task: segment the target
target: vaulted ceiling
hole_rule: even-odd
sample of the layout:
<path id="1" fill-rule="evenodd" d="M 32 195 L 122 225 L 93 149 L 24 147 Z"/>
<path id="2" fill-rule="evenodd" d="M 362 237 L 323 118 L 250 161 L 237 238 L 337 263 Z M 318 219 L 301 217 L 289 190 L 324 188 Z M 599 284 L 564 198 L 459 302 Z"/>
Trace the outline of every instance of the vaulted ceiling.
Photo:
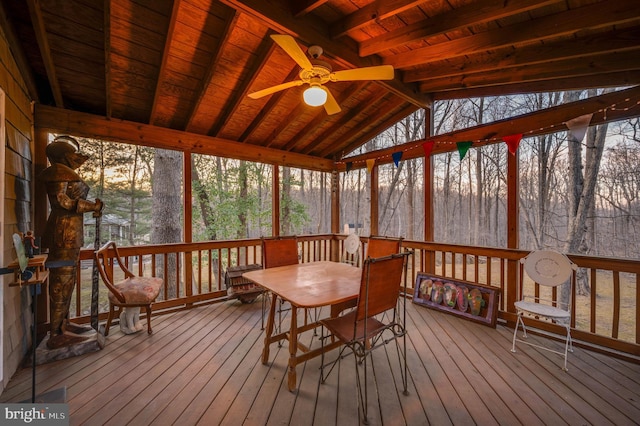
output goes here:
<path id="1" fill-rule="evenodd" d="M 325 160 L 338 160 L 394 123 L 435 100 L 596 87 L 640 85 L 640 3 L 636 0 L 597 1 L 583 0 L 430 0 L 426 1 L 316 0 L 2 0 L 0 20 L 32 97 L 39 105 L 144 125 L 211 138 L 203 140 L 238 143 L 237 148 L 268 148 Z M 293 35 L 303 53 L 314 44 L 324 48 L 322 58 L 334 71 L 389 64 L 395 68 L 394 80 L 329 82 L 324 86 L 330 90 L 342 111 L 329 116 L 323 107 L 308 107 L 301 99 L 305 85 L 289 88 L 255 100 L 247 94 L 297 79 L 301 67 L 270 37 L 274 33 Z"/>

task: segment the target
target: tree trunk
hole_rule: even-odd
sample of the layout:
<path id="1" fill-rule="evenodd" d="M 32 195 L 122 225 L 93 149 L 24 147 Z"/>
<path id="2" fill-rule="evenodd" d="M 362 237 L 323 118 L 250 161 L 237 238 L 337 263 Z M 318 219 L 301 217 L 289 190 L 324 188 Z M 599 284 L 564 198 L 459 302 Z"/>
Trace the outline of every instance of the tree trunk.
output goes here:
<path id="1" fill-rule="evenodd" d="M 153 244 L 180 242 L 182 238 L 182 231 L 180 219 L 182 186 L 182 154 L 176 151 L 156 149 L 154 156 L 154 166 L 152 188 L 153 194 L 151 240 Z M 163 255 L 158 255 L 156 259 L 157 268 L 156 275 L 164 278 L 168 288 L 168 293 L 164 299 L 176 297 L 177 293 L 177 282 L 178 260 L 175 255 L 168 257 L 168 263 L 165 268 Z M 168 275 L 163 274 L 166 268 Z"/>
<path id="2" fill-rule="evenodd" d="M 587 242 L 589 241 L 587 216 L 595 201 L 595 189 L 602 156 L 606 139 L 607 124 L 590 128 L 586 136 L 586 149 L 584 169 L 583 173 L 581 141 L 576 140 L 569 134 L 568 140 L 569 150 L 570 205 L 567 236 L 564 249 L 565 252 L 586 254 L 589 249 Z M 580 294 L 589 294 L 590 290 L 588 280 L 582 270 L 578 277 L 578 285 L 576 291 Z M 576 101 L 579 93 L 572 92 L 566 102 Z"/>

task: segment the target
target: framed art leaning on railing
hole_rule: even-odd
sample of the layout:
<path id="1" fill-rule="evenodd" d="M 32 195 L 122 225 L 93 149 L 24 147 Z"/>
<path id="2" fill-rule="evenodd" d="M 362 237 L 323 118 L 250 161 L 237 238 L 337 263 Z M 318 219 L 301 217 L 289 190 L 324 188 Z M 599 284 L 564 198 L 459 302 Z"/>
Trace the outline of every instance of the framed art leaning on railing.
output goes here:
<path id="1" fill-rule="evenodd" d="M 416 277 L 413 300 L 415 304 L 424 306 L 464 318 L 473 321 L 488 325 L 495 328 L 497 316 L 498 300 L 501 289 L 450 278 L 444 278 L 436 275 L 419 272 Z"/>

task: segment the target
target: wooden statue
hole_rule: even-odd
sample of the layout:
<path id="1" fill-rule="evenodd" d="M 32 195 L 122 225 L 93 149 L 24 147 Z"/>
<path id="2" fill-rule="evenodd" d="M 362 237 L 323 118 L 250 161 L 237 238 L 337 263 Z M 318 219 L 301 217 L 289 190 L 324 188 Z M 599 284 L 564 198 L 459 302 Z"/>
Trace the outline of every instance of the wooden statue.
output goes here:
<path id="1" fill-rule="evenodd" d="M 46 153 L 51 165 L 41 173 L 40 179 L 45 183 L 51 210 L 40 246 L 49 250 L 48 261 L 50 268 L 49 288 L 50 310 L 50 334 L 47 344 L 50 350 L 83 342 L 87 337 L 82 335 L 87 329 L 69 322 L 68 318 L 71 299 L 76 282 L 76 266 L 78 262 L 80 249 L 83 245 L 83 215 L 87 212 L 93 212 L 95 217 L 101 215 L 103 204 L 100 200 L 90 201 L 86 199 L 89 190 L 88 186 L 75 171 L 89 158 L 80 152 L 79 143 L 73 138 L 66 136 L 60 136 L 47 146 Z"/>

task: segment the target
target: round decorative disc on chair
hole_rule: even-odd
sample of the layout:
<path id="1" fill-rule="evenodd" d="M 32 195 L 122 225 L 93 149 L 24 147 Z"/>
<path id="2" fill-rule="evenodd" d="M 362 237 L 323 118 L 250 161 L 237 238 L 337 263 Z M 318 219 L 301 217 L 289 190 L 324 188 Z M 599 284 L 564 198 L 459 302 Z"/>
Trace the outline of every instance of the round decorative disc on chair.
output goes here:
<path id="1" fill-rule="evenodd" d="M 572 270 L 572 265 L 570 261 L 564 254 L 551 250 L 539 250 L 531 253 L 527 256 L 523 267 L 531 279 L 540 284 L 553 286 L 561 284 L 569 278 Z"/>
<path id="2" fill-rule="evenodd" d="M 357 252 L 359 248 L 360 244 L 360 240 L 357 234 L 351 234 L 345 239 L 344 244 L 345 249 L 348 253 L 353 254 Z"/>

